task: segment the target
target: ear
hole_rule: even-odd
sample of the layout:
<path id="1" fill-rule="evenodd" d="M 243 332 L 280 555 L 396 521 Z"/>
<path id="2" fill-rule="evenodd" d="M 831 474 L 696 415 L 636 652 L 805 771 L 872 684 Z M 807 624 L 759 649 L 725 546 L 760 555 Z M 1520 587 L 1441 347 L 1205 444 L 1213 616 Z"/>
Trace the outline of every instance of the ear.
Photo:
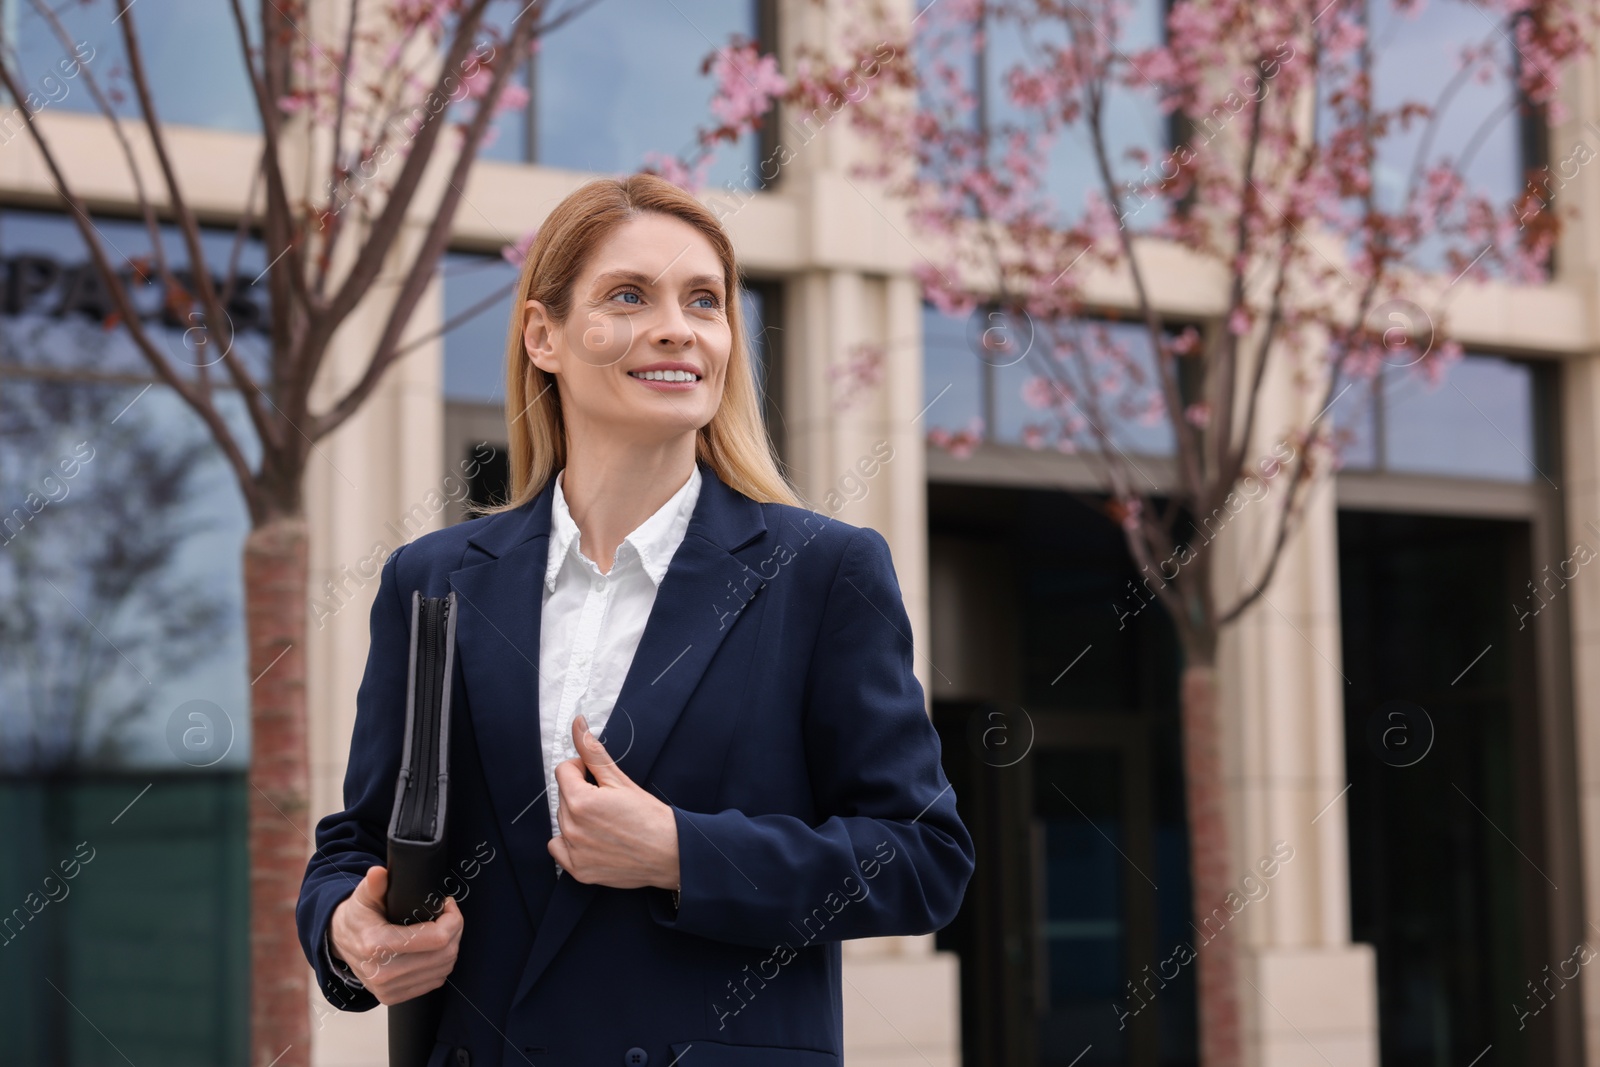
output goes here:
<path id="1" fill-rule="evenodd" d="M 535 366 L 550 373 L 557 373 L 561 368 L 553 337 L 557 328 L 541 301 L 531 299 L 525 302 L 526 315 L 523 336 L 525 351 Z"/>

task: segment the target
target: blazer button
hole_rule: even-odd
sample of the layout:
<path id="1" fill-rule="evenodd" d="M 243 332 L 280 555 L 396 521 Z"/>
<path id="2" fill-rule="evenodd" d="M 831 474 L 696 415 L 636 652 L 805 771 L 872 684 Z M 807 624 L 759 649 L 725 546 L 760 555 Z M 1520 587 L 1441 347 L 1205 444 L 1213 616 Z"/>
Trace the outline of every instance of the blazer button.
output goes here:
<path id="1" fill-rule="evenodd" d="M 649 1055 L 643 1048 L 635 1047 L 630 1049 L 625 1053 L 624 1060 L 625 1067 L 645 1067 L 649 1059 Z"/>
<path id="2" fill-rule="evenodd" d="M 454 1060 L 456 1067 L 470 1067 L 471 1063 L 471 1055 L 467 1049 L 458 1047 L 454 1051 Z"/>

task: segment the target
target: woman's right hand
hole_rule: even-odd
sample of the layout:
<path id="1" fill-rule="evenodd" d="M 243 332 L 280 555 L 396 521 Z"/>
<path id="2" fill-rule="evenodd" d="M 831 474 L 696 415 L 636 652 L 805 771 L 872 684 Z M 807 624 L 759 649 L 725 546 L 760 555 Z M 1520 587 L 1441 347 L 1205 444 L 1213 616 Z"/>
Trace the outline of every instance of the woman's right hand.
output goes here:
<path id="1" fill-rule="evenodd" d="M 387 868 L 372 866 L 352 894 L 337 906 L 331 918 L 329 935 L 334 955 L 346 963 L 369 991 L 385 1006 L 406 1001 L 442 986 L 454 967 L 464 919 L 454 898 L 447 896 L 443 910 L 435 921 L 402 925 L 389 923 L 386 912 Z"/>

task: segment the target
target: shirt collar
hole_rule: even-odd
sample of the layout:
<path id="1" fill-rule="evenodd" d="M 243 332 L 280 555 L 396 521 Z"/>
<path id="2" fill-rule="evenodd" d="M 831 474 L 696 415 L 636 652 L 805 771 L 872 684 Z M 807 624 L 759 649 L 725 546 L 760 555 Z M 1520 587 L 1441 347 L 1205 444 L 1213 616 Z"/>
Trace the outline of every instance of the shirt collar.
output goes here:
<path id="1" fill-rule="evenodd" d="M 680 489 L 623 540 L 612 568 L 620 561 L 625 547 L 631 547 L 642 563 L 643 569 L 658 588 L 664 578 L 671 559 L 686 534 L 702 485 L 702 474 L 696 461 L 688 479 Z M 562 486 L 564 469 L 556 475 L 551 508 L 550 540 L 545 578 L 546 588 L 553 591 L 561 568 L 568 554 L 579 551 L 579 530 L 569 511 Z"/>

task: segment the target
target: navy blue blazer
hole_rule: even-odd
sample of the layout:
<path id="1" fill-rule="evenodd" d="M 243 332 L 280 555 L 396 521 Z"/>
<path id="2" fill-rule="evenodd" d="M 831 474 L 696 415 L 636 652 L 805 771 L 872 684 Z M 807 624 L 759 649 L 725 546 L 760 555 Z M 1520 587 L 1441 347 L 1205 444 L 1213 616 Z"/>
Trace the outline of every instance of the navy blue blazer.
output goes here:
<path id="1" fill-rule="evenodd" d="M 593 1065 L 824 1067 L 842 1059 L 841 940 L 933 932 L 954 918 L 974 867 L 974 843 L 959 817 L 913 665 L 911 630 L 887 544 L 878 532 L 799 508 L 756 502 L 729 487 L 702 461 L 703 485 L 685 537 L 671 561 L 602 740 L 623 771 L 674 809 L 681 860 L 681 907 L 664 888 L 617 889 L 555 876 L 540 748 L 537 663 L 553 480 L 527 505 L 424 535 L 391 555 L 382 569 L 340 811 L 321 819 L 297 909 L 299 935 L 324 995 L 340 1009 L 370 1010 L 377 998 L 349 986 L 328 968 L 322 942 L 333 911 L 372 865 L 382 863 L 402 745 L 411 593 L 459 595 L 457 670 L 453 679 L 448 834 L 463 933 L 430 1066 Z"/>

